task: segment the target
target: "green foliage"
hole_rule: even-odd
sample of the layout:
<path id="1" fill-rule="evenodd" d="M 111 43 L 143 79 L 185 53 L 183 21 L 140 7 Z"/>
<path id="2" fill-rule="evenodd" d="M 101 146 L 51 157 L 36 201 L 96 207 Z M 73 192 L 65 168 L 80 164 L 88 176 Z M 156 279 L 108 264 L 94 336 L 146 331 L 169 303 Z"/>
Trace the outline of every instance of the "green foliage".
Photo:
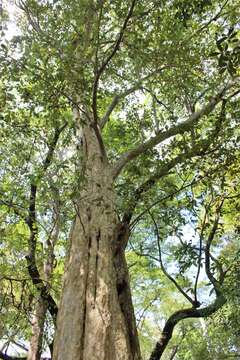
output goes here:
<path id="1" fill-rule="evenodd" d="M 93 93 L 97 72 L 112 53 L 131 2 L 115 0 L 106 2 L 80 0 L 39 1 L 27 0 L 22 2 L 16 22 L 20 28 L 19 35 L 11 39 L 1 38 L 0 57 L 0 181 L 0 308 L 0 333 L 6 341 L 22 340 L 29 341 L 31 332 L 29 320 L 34 312 L 39 290 L 32 284 L 27 267 L 31 230 L 29 224 L 30 187 L 36 186 L 36 217 L 32 224 L 36 234 L 35 261 L 41 277 L 49 287 L 49 292 L 55 301 L 59 301 L 65 257 L 69 247 L 68 239 L 71 223 L 76 213 L 79 195 L 84 185 L 84 163 L 79 150 L 81 139 L 72 111 L 78 105 L 81 111 L 92 114 Z M 239 307 L 237 300 L 239 295 L 235 285 L 238 280 L 239 234 L 239 138 L 239 87 L 236 81 L 236 86 L 225 94 L 223 99 L 210 114 L 204 116 L 187 131 L 170 137 L 163 142 L 147 149 L 136 158 L 128 163 L 116 181 L 116 211 L 120 219 L 131 213 L 130 225 L 131 236 L 127 251 L 136 316 L 144 359 L 148 358 L 165 322 L 174 311 L 191 306 L 169 278 L 174 278 L 186 295 L 193 296 L 198 269 L 200 274 L 196 293 L 203 307 L 214 298 L 213 285 L 206 276 L 204 250 L 215 219 L 219 204 L 224 197 L 217 230 L 211 245 L 212 256 L 210 269 L 216 278 L 221 277 L 221 267 L 227 274 L 222 289 L 228 301 L 219 314 L 206 321 L 204 330 L 198 321 L 187 321 L 177 327 L 170 346 L 164 356 L 167 360 L 177 345 L 176 359 L 214 359 L 218 353 L 222 356 L 239 348 L 238 316 L 235 309 Z M 138 1 L 116 52 L 100 76 L 96 101 L 99 120 L 105 116 L 117 94 L 117 103 L 101 133 L 109 161 L 113 167 L 119 157 L 157 134 L 161 134 L 187 119 L 209 101 L 223 85 L 239 76 L 239 1 L 228 0 L 222 4 L 215 0 L 188 1 L 187 0 Z M 48 313 L 46 320 L 45 344 L 52 342 L 53 324 Z M 46 280 L 45 267 L 51 257 L 52 263 L 52 275 Z M 57 129 L 61 133 L 53 149 L 53 142 Z M 7 14 L 4 10 L 4 28 L 7 24 Z M 221 353 L 218 342 L 220 336 L 223 344 Z M 150 178 L 146 191 L 142 190 Z M 50 161 L 48 155 L 53 150 Z M 200 241 L 202 236 L 202 254 Z"/>

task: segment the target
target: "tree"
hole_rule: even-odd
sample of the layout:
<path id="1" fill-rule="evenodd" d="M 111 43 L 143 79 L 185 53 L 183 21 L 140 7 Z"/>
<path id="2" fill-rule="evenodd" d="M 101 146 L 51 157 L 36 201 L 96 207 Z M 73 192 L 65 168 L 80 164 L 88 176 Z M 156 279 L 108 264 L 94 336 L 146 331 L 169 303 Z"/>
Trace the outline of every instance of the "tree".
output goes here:
<path id="1" fill-rule="evenodd" d="M 128 359 L 137 360 L 141 358 L 125 251 L 128 244 L 132 225 L 154 206 L 162 194 L 173 197 L 177 194 L 176 185 L 171 179 L 172 173 L 188 174 L 193 181 L 202 168 L 216 174 L 230 168 L 237 158 L 239 97 L 239 54 L 238 7 L 235 2 L 227 1 L 220 7 L 218 2 L 142 1 L 37 1 L 20 1 L 22 33 L 11 42 L 2 43 L 1 98 L 3 132 L 8 145 L 2 157 L 3 167 L 3 211 L 11 209 L 16 222 L 24 224 L 25 271 L 32 280 L 36 321 L 32 341 L 33 358 L 40 358 L 43 328 L 47 309 L 54 323 L 58 314 L 53 359 Z M 54 258 L 60 233 L 66 233 L 69 220 L 75 211 L 74 219 L 71 229 L 60 304 L 58 311 L 52 288 L 54 280 Z M 206 270 L 217 295 L 215 304 L 210 306 L 210 313 L 193 299 L 187 317 L 205 316 L 217 310 L 224 302 L 220 286 L 210 269 L 210 247 L 213 239 L 210 231 L 206 249 Z M 150 358 L 159 359 L 167 343 L 158 342 Z M 220 204 L 211 209 L 219 220 Z M 16 154 L 8 167 L 9 151 Z M 156 232 L 158 227 L 153 213 L 152 218 Z M 12 170 L 17 167 L 20 171 L 17 177 Z M 218 224 L 217 219 L 213 224 L 214 235 Z M 180 319 L 173 320 L 171 331 Z M 15 162 L 20 161 L 21 169 Z M 161 193 L 161 185 L 166 187 Z M 45 234 L 42 225 L 47 227 Z"/>

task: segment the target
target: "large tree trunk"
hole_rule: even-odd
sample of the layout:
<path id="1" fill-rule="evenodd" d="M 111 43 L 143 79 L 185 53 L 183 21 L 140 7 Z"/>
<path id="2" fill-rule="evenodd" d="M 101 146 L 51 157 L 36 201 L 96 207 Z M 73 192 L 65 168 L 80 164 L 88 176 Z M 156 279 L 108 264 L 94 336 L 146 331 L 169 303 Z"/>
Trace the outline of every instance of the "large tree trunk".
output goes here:
<path id="1" fill-rule="evenodd" d="M 124 253 L 124 249 L 128 235 L 127 229 L 118 221 L 115 209 L 115 197 L 111 170 L 104 153 L 97 131 L 93 126 L 84 125 L 82 136 L 82 146 L 84 174 L 84 178 L 76 207 L 77 216 L 72 229 L 70 251 L 64 278 L 63 290 L 58 317 L 53 359 L 60 360 L 140 360 L 140 352 L 130 291 L 128 273 Z"/>

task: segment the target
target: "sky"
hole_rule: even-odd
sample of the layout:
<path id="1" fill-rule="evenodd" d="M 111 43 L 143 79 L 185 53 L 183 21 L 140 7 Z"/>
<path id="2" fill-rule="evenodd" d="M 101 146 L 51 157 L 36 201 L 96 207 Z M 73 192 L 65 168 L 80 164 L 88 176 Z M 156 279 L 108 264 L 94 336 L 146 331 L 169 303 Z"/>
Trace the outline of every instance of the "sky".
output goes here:
<path id="1" fill-rule="evenodd" d="M 1 24 L 2 22 L 2 15 L 4 11 L 8 13 L 9 19 L 8 23 L 7 24 L 7 29 L 1 29 L 4 30 L 4 37 L 8 40 L 9 40 L 14 36 L 18 35 L 19 34 L 19 30 L 17 27 L 16 23 L 15 18 L 18 14 L 19 10 L 18 12 L 17 6 L 14 3 L 14 1 L 8 0 L 0 0 L 0 6 L 1 12 L 0 10 L 1 16 Z"/>

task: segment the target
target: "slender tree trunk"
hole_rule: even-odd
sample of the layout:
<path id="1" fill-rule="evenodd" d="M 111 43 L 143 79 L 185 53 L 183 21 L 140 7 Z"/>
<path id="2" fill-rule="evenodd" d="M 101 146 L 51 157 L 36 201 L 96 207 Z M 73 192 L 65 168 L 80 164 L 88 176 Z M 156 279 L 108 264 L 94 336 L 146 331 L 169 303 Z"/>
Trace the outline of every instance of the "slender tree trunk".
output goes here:
<path id="1" fill-rule="evenodd" d="M 46 301 L 45 301 L 40 297 L 37 302 L 35 312 L 33 316 L 32 323 L 32 335 L 30 343 L 30 348 L 28 352 L 27 359 L 28 360 L 40 360 L 41 358 L 42 349 L 42 345 L 44 326 L 45 319 L 47 310 L 47 306 Z"/>
<path id="2" fill-rule="evenodd" d="M 46 318 L 48 308 L 48 304 L 46 300 L 40 294 L 36 301 L 35 312 L 33 316 L 32 323 L 32 334 L 30 342 L 30 346 L 27 357 L 27 360 L 39 360 L 41 359 L 43 340 L 44 330 L 44 326 Z M 47 247 L 47 257 L 44 263 L 43 267 L 43 271 L 45 283 L 49 291 L 51 281 L 54 263 L 54 248 L 58 239 L 60 228 L 60 219 L 59 204 L 57 203 L 57 199 L 55 199 L 56 203 L 55 210 L 55 218 L 53 218 L 54 225 L 54 229 L 51 237 L 49 237 Z"/>
<path id="3" fill-rule="evenodd" d="M 124 253 L 124 249 L 128 235 L 127 229 L 118 221 L 115 209 L 115 198 L 112 175 L 99 139 L 91 125 L 84 125 L 82 136 L 83 163 L 85 168 L 84 179 L 76 208 L 77 215 L 71 234 L 71 244 L 69 257 L 65 272 L 62 296 L 58 316 L 56 337 L 54 347 L 53 360 L 140 360 L 140 352 L 130 291 L 128 273 Z"/>

